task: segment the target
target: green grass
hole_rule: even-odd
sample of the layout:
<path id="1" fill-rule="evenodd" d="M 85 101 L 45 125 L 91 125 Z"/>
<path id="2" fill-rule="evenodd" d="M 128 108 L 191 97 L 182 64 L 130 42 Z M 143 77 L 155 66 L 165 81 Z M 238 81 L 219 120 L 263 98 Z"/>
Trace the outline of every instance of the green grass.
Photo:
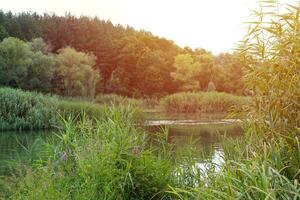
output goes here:
<path id="1" fill-rule="evenodd" d="M 199 171 L 188 168 L 189 165 L 184 162 L 182 165 L 187 167 L 182 172 L 180 176 L 187 177 L 193 181 L 194 185 L 182 184 L 182 181 L 178 182 L 176 186 L 170 186 L 169 192 L 176 195 L 180 199 L 195 199 L 199 200 L 204 199 L 251 199 L 255 200 L 268 199 L 300 199 L 299 171 L 300 161 L 300 148 L 299 141 L 296 137 L 293 147 L 284 140 L 280 139 L 273 139 L 267 142 L 261 140 L 260 138 L 252 136 L 247 136 L 240 139 L 225 139 L 222 144 L 225 152 L 225 163 L 217 173 L 212 165 L 210 169 L 204 173 L 200 170 Z M 189 162 L 193 164 L 193 158 Z"/>
<path id="2" fill-rule="evenodd" d="M 78 120 L 71 117 L 64 121 L 64 129 L 58 136 L 60 141 L 52 148 L 52 153 L 46 158 L 33 159 L 29 165 L 23 166 L 19 173 L 7 179 L 2 179 L 3 188 L 1 192 L 4 199 L 87 199 L 140 199 L 248 199 L 298 199 L 300 195 L 299 175 L 300 157 L 300 147 L 298 137 L 292 145 L 281 138 L 263 141 L 258 135 L 251 135 L 250 129 L 246 136 L 239 139 L 223 139 L 223 145 L 225 156 L 225 163 L 217 172 L 212 159 L 206 159 L 208 169 L 204 171 L 193 166 L 200 160 L 204 160 L 203 152 L 191 146 L 177 148 L 175 153 L 173 146 L 166 143 L 166 134 L 161 134 L 161 139 L 157 139 L 154 146 L 148 141 L 144 131 L 134 125 L 139 119 L 136 110 L 130 108 L 114 107 L 104 107 L 102 116 L 95 121 L 84 116 Z"/>
<path id="3" fill-rule="evenodd" d="M 157 98 L 151 97 L 153 98 L 141 98 L 137 99 L 135 98 L 131 98 L 114 94 L 99 94 L 101 95 L 97 95 L 95 99 L 95 102 L 100 104 L 103 105 L 125 106 L 129 106 L 136 107 L 143 110 L 154 110 L 159 104 L 159 99 Z"/>
<path id="4" fill-rule="evenodd" d="M 33 164 L 28 166 L 26 172 L 15 177 L 11 185 L 6 186 L 4 193 L 8 199 L 104 199 L 148 199 L 154 196 L 156 200 L 164 194 L 158 194 L 165 190 L 170 182 L 172 165 L 168 152 L 157 151 L 148 145 L 144 140 L 145 136 L 142 131 L 133 126 L 139 119 L 136 115 L 136 110 L 125 108 L 115 108 L 105 107 L 104 111 L 105 115 L 104 117 L 97 119 L 95 126 L 91 125 L 94 121 L 84 118 L 79 121 L 75 122 L 71 118 L 65 122 L 65 131 L 59 134 L 60 142 L 56 147 L 52 154 L 48 159 L 38 160 Z"/>
<path id="5" fill-rule="evenodd" d="M 47 96 L 42 95 L 38 93 L 32 92 L 25 92 L 21 90 L 17 89 L 4 88 L 0 88 L 0 130 L 10 130 L 29 129 L 34 128 L 41 129 L 45 129 L 51 127 L 56 121 L 56 117 L 55 108 L 57 103 L 53 97 Z"/>
<path id="6" fill-rule="evenodd" d="M 234 95 L 225 93 L 211 92 L 185 92 L 181 93 L 178 93 L 167 96 L 161 99 L 160 103 L 163 110 L 168 113 L 226 113 L 230 111 L 234 107 L 239 108 L 249 103 L 250 99 L 249 97 L 239 96 Z"/>
<path id="7" fill-rule="evenodd" d="M 58 127 L 60 126 L 60 118 L 64 118 L 70 116 L 76 117 L 80 118 L 82 113 L 84 112 L 86 116 L 93 118 L 100 118 L 103 114 L 103 107 L 98 104 L 85 100 L 80 99 L 80 100 L 40 94 L 41 93 L 23 91 L 19 89 L 5 88 L 0 88 L 0 130 L 25 130 L 48 129 Z"/>

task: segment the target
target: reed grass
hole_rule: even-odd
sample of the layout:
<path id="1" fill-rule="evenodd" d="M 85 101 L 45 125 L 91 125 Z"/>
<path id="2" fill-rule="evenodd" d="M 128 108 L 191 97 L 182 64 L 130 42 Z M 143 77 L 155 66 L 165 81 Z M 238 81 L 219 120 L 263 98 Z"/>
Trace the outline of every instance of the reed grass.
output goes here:
<path id="1" fill-rule="evenodd" d="M 16 178 L 13 191 L 6 191 L 6 193 L 12 192 L 12 195 L 7 195 L 6 198 L 11 199 L 110 199 L 151 199 L 149 198 L 160 199 L 164 193 L 159 193 L 165 190 L 170 182 L 172 165 L 167 151 L 157 151 L 145 142 L 145 136 L 142 131 L 132 125 L 138 120 L 135 109 L 105 107 L 104 112 L 106 117 L 98 118 L 96 124 L 90 125 L 96 122 L 84 117 L 79 121 L 75 122 L 73 118 L 64 121 L 65 128 L 61 134 L 58 134 L 60 141 L 50 157 L 42 162 L 38 159 L 35 163 L 43 163 L 43 165 L 29 165 L 25 174 Z"/>
<path id="2" fill-rule="evenodd" d="M 92 102 L 74 99 L 68 99 L 55 96 L 45 95 L 39 93 L 33 92 L 23 91 L 19 89 L 5 88 L 0 88 L 0 130 L 29 130 L 46 129 L 55 128 L 60 126 L 60 119 L 69 116 L 76 116 L 80 117 L 83 112 L 88 116 L 92 118 L 100 118 L 103 114 L 103 108 L 98 104 Z"/>
<path id="3" fill-rule="evenodd" d="M 252 129 L 248 129 L 247 135 L 239 139 L 223 138 L 222 146 L 224 150 L 224 164 L 217 166 L 212 159 L 205 159 L 202 151 L 192 145 L 188 146 L 181 145 L 179 148 L 167 143 L 167 133 L 162 133 L 155 142 L 150 142 L 142 129 L 134 126 L 140 118 L 135 109 L 123 107 L 103 107 L 103 115 L 95 121 L 82 113 L 80 120 L 69 116 L 64 122 L 64 129 L 57 135 L 59 142 L 53 145 L 52 152 L 46 157 L 37 157 L 24 167 L 21 173 L 14 176 L 5 186 L 4 195 L 5 199 L 104 199 L 201 199 L 298 199 L 300 195 L 299 175 L 300 157 L 300 146 L 299 139 L 295 138 L 293 149 L 285 139 L 262 140 L 257 134 L 251 134 Z M 206 169 L 198 168 L 196 164 L 204 159 L 206 163 Z"/>
<path id="4" fill-rule="evenodd" d="M 178 93 L 167 96 L 161 99 L 160 103 L 163 110 L 169 113 L 228 113 L 231 109 L 235 108 L 239 109 L 243 106 L 248 104 L 250 100 L 250 97 L 238 96 L 230 94 L 225 93 L 211 92 L 184 92 L 182 93 Z"/>

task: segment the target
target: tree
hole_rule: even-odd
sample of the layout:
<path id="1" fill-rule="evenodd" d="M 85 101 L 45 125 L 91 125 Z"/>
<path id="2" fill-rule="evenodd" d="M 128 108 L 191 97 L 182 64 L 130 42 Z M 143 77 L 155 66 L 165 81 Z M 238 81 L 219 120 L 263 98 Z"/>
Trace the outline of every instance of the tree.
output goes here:
<path id="1" fill-rule="evenodd" d="M 24 83 L 21 87 L 30 90 L 34 90 L 44 92 L 50 92 L 52 87 L 51 81 L 52 81 L 53 76 L 55 68 L 57 64 L 56 58 L 51 54 L 50 54 L 48 50 L 49 48 L 47 44 L 41 38 L 37 38 L 28 43 L 28 45 L 32 51 L 31 57 L 32 61 L 32 65 L 28 68 L 28 72 Z"/>
<path id="2" fill-rule="evenodd" d="M 200 73 L 201 72 L 200 63 L 196 61 L 195 60 L 190 54 L 180 54 L 175 57 L 174 65 L 175 71 L 171 73 L 171 75 L 174 79 L 174 80 L 178 81 L 182 83 L 181 89 L 184 90 L 196 90 L 200 89 L 199 82 L 196 78 Z"/>
<path id="3" fill-rule="evenodd" d="M 164 88 L 167 80 L 170 85 L 170 83 L 167 79 L 169 74 L 168 65 L 166 60 L 162 51 L 153 51 L 148 48 L 147 48 L 137 61 L 137 71 L 139 72 L 136 78 L 138 83 L 137 84 L 137 89 L 146 95 L 152 95 L 160 93 L 164 92 Z"/>
<path id="4" fill-rule="evenodd" d="M 9 37 L 9 36 L 5 28 L 1 25 L 0 26 L 0 42 L 4 39 L 8 37 Z"/>
<path id="5" fill-rule="evenodd" d="M 212 54 L 203 49 L 196 49 L 194 53 L 194 57 L 195 61 L 199 63 L 199 72 L 196 76 L 196 78 L 199 82 L 199 86 L 202 91 L 205 91 L 210 81 L 212 81 L 214 77 L 216 74 L 214 63 L 214 58 Z"/>
<path id="6" fill-rule="evenodd" d="M 230 93 L 243 94 L 244 90 L 244 86 L 243 75 L 244 75 L 243 68 L 245 64 L 243 61 L 242 57 L 237 53 L 232 53 L 234 54 L 225 53 L 227 54 L 222 54 L 218 55 L 215 59 L 216 70 L 216 74 L 214 78 L 217 86 L 217 90 L 219 91 L 226 92 Z"/>
<path id="7" fill-rule="evenodd" d="M 99 72 L 98 72 L 92 68 L 95 64 L 96 57 L 92 54 L 87 54 L 83 52 L 79 52 L 74 49 L 70 47 L 66 47 L 66 48 L 59 50 L 59 54 L 57 56 L 58 63 L 58 67 L 56 70 L 56 75 L 62 77 L 63 81 L 63 86 L 62 84 L 64 94 L 70 96 L 94 96 L 95 90 L 96 85 L 100 79 Z"/>
<path id="8" fill-rule="evenodd" d="M 33 90 L 44 92 L 49 92 L 51 88 L 51 82 L 56 61 L 54 57 L 50 55 L 46 54 L 45 55 L 46 51 L 42 52 L 42 49 L 32 48 L 37 45 L 37 43 L 44 47 L 48 46 L 40 39 L 36 39 L 31 42 L 27 43 L 18 39 L 10 37 L 5 39 L 0 44 L 0 84 L 6 86 L 16 87 L 24 89 Z"/>
<path id="9" fill-rule="evenodd" d="M 36 38 L 32 39 L 32 41 L 28 43 L 28 44 L 33 52 L 40 52 L 44 54 L 49 54 L 51 52 L 50 49 L 49 45 L 42 39 L 44 38 Z"/>
<path id="10" fill-rule="evenodd" d="M 0 84 L 5 86 L 20 87 L 25 84 L 24 83 L 28 73 L 28 68 L 33 64 L 32 57 L 32 52 L 29 46 L 24 42 L 16 38 L 10 37 L 3 40 L 0 44 Z"/>
<path id="11" fill-rule="evenodd" d="M 93 53 L 97 59 L 93 68 L 97 70 L 101 76 L 101 82 L 100 87 L 97 87 L 97 92 L 119 92 L 113 90 L 120 87 L 112 87 L 111 81 L 116 79 L 116 74 L 125 73 L 120 76 L 127 76 L 126 80 L 122 78 L 118 78 L 122 87 L 122 91 L 126 91 L 126 95 L 132 95 L 134 90 L 142 95 L 150 95 L 158 93 L 168 93 L 173 92 L 178 88 L 170 75 L 173 68 L 174 57 L 180 53 L 182 49 L 167 39 L 157 37 L 146 31 L 137 31 L 130 27 L 124 27 L 120 25 L 115 26 L 109 21 L 100 20 L 96 17 L 93 18 L 84 16 L 77 17 L 70 14 L 63 16 L 52 14 L 39 15 L 35 13 L 25 12 L 14 14 L 11 12 L 4 12 L 0 11 L 0 25 L 3 26 L 9 35 L 23 40 L 30 41 L 35 38 L 42 37 L 51 47 L 51 53 L 57 53 L 59 49 L 69 46 L 79 51 Z M 142 66 L 147 59 L 153 57 L 153 54 L 158 54 L 158 61 L 151 59 L 156 63 L 151 66 Z M 53 82 L 57 84 L 62 81 L 62 77 L 55 75 Z M 155 73 L 159 74 L 158 78 L 162 80 L 162 84 L 155 82 Z M 49 53 L 46 51 L 40 50 L 44 55 Z M 145 87 L 141 87 L 141 80 L 142 82 Z M 162 66 L 161 69 L 155 66 Z M 116 69 L 118 73 L 113 73 Z M 149 77 L 144 80 L 143 77 Z"/>

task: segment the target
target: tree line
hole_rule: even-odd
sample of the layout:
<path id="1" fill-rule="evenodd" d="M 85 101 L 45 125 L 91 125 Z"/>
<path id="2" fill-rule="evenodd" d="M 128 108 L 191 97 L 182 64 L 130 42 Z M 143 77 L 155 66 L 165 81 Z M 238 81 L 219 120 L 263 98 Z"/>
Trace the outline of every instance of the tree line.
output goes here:
<path id="1" fill-rule="evenodd" d="M 242 77 L 242 61 L 238 54 L 221 54 L 216 56 L 204 49 L 181 48 L 172 41 L 155 36 L 146 31 L 138 31 L 128 26 L 114 25 L 109 21 L 84 16 L 76 17 L 70 14 L 59 16 L 55 14 L 40 14 L 28 12 L 24 12 L 16 14 L 0 11 L 0 85 L 22 88 L 32 90 L 62 94 L 73 96 L 82 95 L 93 95 L 99 93 L 114 93 L 123 95 L 140 97 L 145 96 L 159 96 L 180 91 L 200 91 L 213 90 L 230 93 L 243 94 L 244 88 Z"/>

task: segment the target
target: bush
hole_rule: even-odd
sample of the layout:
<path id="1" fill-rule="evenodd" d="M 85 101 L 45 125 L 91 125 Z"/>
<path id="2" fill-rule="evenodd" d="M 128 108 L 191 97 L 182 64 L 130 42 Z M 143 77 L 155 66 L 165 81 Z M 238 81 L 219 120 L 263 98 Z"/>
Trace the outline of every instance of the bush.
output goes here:
<path id="1" fill-rule="evenodd" d="M 56 107 L 56 100 L 48 96 L 44 96 L 40 94 L 33 92 L 25 92 L 18 89 L 0 88 L 0 129 L 3 130 L 12 129 L 16 130 L 23 129 L 45 129 L 51 127 L 56 122 L 55 111 L 52 107 Z"/>
<path id="2" fill-rule="evenodd" d="M 237 96 L 231 94 L 214 92 L 185 92 L 183 93 L 178 93 L 171 95 L 165 97 L 165 98 L 161 99 L 160 103 L 162 107 L 166 112 L 173 113 L 201 113 L 199 112 L 206 113 L 221 113 L 228 112 L 231 108 L 236 107 L 240 107 L 249 103 L 249 97 Z"/>
<path id="3" fill-rule="evenodd" d="M 68 99 L 66 100 L 62 98 L 54 96 L 44 95 L 40 94 L 40 93 L 23 91 L 19 89 L 4 88 L 0 88 L 0 130 L 14 130 L 43 129 L 47 129 L 55 127 L 60 126 L 61 118 L 66 118 L 70 116 L 79 118 L 83 117 L 82 114 L 91 118 L 100 118 L 104 116 L 103 106 L 98 105 L 87 101 L 82 101 Z"/>

